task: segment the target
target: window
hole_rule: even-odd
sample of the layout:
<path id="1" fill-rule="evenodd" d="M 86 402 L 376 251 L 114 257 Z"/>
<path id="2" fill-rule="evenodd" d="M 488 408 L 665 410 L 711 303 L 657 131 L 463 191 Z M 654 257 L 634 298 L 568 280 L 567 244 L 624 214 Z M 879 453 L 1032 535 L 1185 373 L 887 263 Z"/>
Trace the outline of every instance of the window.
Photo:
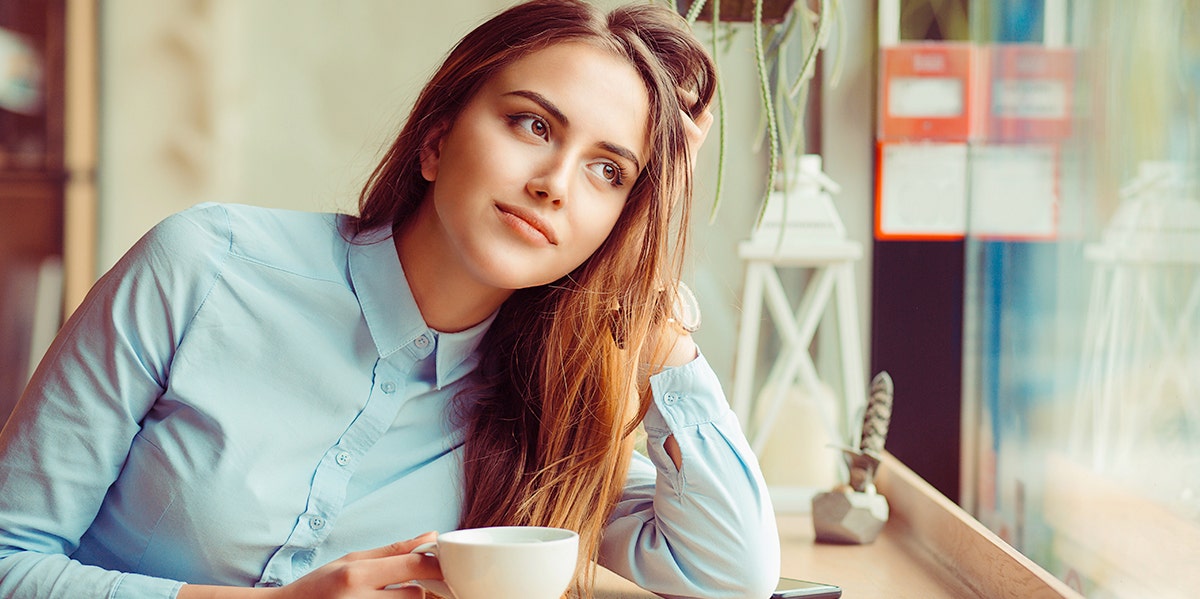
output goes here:
<path id="1" fill-rule="evenodd" d="M 971 7 L 976 44 L 991 59 L 981 93 L 996 91 L 1003 102 L 986 104 L 982 134 L 972 146 L 969 232 L 967 238 L 964 343 L 964 460 L 968 467 L 961 503 L 984 523 L 1037 562 L 1090 597 L 1181 597 L 1200 585 L 1191 565 L 1200 560 L 1200 192 L 1200 20 L 1186 1 L 991 3 Z"/>

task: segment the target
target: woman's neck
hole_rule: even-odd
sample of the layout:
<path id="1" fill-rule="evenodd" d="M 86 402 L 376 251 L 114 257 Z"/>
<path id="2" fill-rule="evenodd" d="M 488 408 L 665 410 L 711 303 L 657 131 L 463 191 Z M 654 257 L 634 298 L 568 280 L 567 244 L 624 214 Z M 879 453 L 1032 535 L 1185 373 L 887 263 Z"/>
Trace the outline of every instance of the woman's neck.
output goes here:
<path id="1" fill-rule="evenodd" d="M 447 245 L 446 237 L 437 230 L 437 220 L 426 211 L 432 210 L 432 202 L 425 201 L 406 225 L 394 233 L 394 243 L 409 286 L 424 320 L 433 329 L 443 332 L 459 332 L 480 323 L 498 309 L 510 295 L 513 291 L 484 285 L 470 274 L 463 265 L 450 257 L 458 255 Z"/>

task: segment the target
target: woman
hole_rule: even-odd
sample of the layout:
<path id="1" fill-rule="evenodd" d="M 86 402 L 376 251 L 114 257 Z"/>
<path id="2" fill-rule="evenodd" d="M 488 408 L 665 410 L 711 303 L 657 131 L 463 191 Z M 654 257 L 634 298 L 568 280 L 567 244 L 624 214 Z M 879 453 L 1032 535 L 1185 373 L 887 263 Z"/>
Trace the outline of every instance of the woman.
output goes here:
<path id="1" fill-rule="evenodd" d="M 435 560 L 408 551 L 432 537 L 421 532 L 507 523 L 570 527 L 581 534 L 581 565 L 593 559 L 652 591 L 668 596 L 765 598 L 778 573 L 778 541 L 761 474 L 712 373 L 687 333 L 671 322 L 690 191 L 690 160 L 712 120 L 713 64 L 676 14 L 647 5 L 622 7 L 605 16 L 577 0 L 541 0 L 511 8 L 475 29 L 458 44 L 422 92 L 404 128 L 365 188 L 357 218 L 210 204 L 195 207 L 160 223 L 102 278 L 56 339 L 0 438 L 0 595 L 28 597 L 296 597 L 419 596 L 419 589 L 386 587 L 440 575 Z M 632 454 L 632 431 L 644 423 L 649 459 Z M 590 594 L 590 569 L 580 566 L 576 591 Z"/>

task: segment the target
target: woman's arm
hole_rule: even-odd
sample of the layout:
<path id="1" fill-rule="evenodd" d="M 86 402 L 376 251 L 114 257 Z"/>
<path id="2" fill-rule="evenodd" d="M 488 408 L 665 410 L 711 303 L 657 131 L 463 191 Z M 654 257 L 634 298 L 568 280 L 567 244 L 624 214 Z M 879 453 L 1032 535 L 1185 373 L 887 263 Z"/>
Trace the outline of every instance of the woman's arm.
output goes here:
<path id="1" fill-rule="evenodd" d="M 648 340 L 642 362 L 651 365 L 649 382 L 654 398 L 644 421 L 648 457 L 634 454 L 625 490 L 606 527 L 600 553 L 600 563 L 653 592 L 668 597 L 696 597 L 741 599 L 770 596 L 779 576 L 779 540 L 772 506 L 758 463 L 724 395 L 719 381 L 687 332 L 668 326 L 658 338 Z M 712 112 L 706 109 L 694 120 L 684 118 L 691 167 L 713 122 Z M 695 102 L 695 94 L 680 89 L 681 105 L 689 106 Z"/>
<path id="2" fill-rule="evenodd" d="M 156 227 L 95 285 L 50 347 L 0 437 L 0 597 L 172 597 L 181 583 L 87 566 L 70 558 L 100 511 L 107 492 L 122 470 L 140 423 L 165 388 L 173 354 L 204 293 L 216 277 L 216 270 L 196 262 L 219 255 L 220 239 L 214 239 L 210 229 L 198 226 L 190 217 L 175 216 Z"/>
<path id="3" fill-rule="evenodd" d="M 779 570 L 779 543 L 773 510 L 757 461 L 727 403 L 716 376 L 686 334 L 673 343 L 663 370 L 649 378 L 654 399 L 645 420 L 648 458 L 635 454 L 625 491 L 611 517 L 601 546 L 600 563 L 651 591 L 667 597 L 745 598 L 767 597 L 777 581 Z M 693 359 L 681 364 L 690 354 Z"/>
<path id="4" fill-rule="evenodd" d="M 663 369 L 681 366 L 695 359 L 699 354 L 698 348 L 689 333 L 685 332 L 675 331 L 669 348 L 661 359 L 652 358 L 654 364 L 662 363 L 654 368 L 655 375 Z M 682 455 L 678 444 L 673 435 L 668 435 L 663 442 L 664 449 L 678 471 L 682 466 Z"/>

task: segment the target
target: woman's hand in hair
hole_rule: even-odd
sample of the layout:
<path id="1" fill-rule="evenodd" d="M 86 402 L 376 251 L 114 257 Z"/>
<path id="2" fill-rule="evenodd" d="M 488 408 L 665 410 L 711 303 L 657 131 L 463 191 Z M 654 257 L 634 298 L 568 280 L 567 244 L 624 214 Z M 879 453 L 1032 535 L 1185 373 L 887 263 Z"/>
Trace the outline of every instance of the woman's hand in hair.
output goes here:
<path id="1" fill-rule="evenodd" d="M 697 95 L 694 91 L 679 89 L 679 97 L 684 124 L 689 153 L 689 166 L 694 170 L 700 149 L 704 142 L 714 122 L 714 116 L 709 106 L 704 106 L 696 117 L 692 117 L 689 111 L 694 111 L 697 100 Z"/>

